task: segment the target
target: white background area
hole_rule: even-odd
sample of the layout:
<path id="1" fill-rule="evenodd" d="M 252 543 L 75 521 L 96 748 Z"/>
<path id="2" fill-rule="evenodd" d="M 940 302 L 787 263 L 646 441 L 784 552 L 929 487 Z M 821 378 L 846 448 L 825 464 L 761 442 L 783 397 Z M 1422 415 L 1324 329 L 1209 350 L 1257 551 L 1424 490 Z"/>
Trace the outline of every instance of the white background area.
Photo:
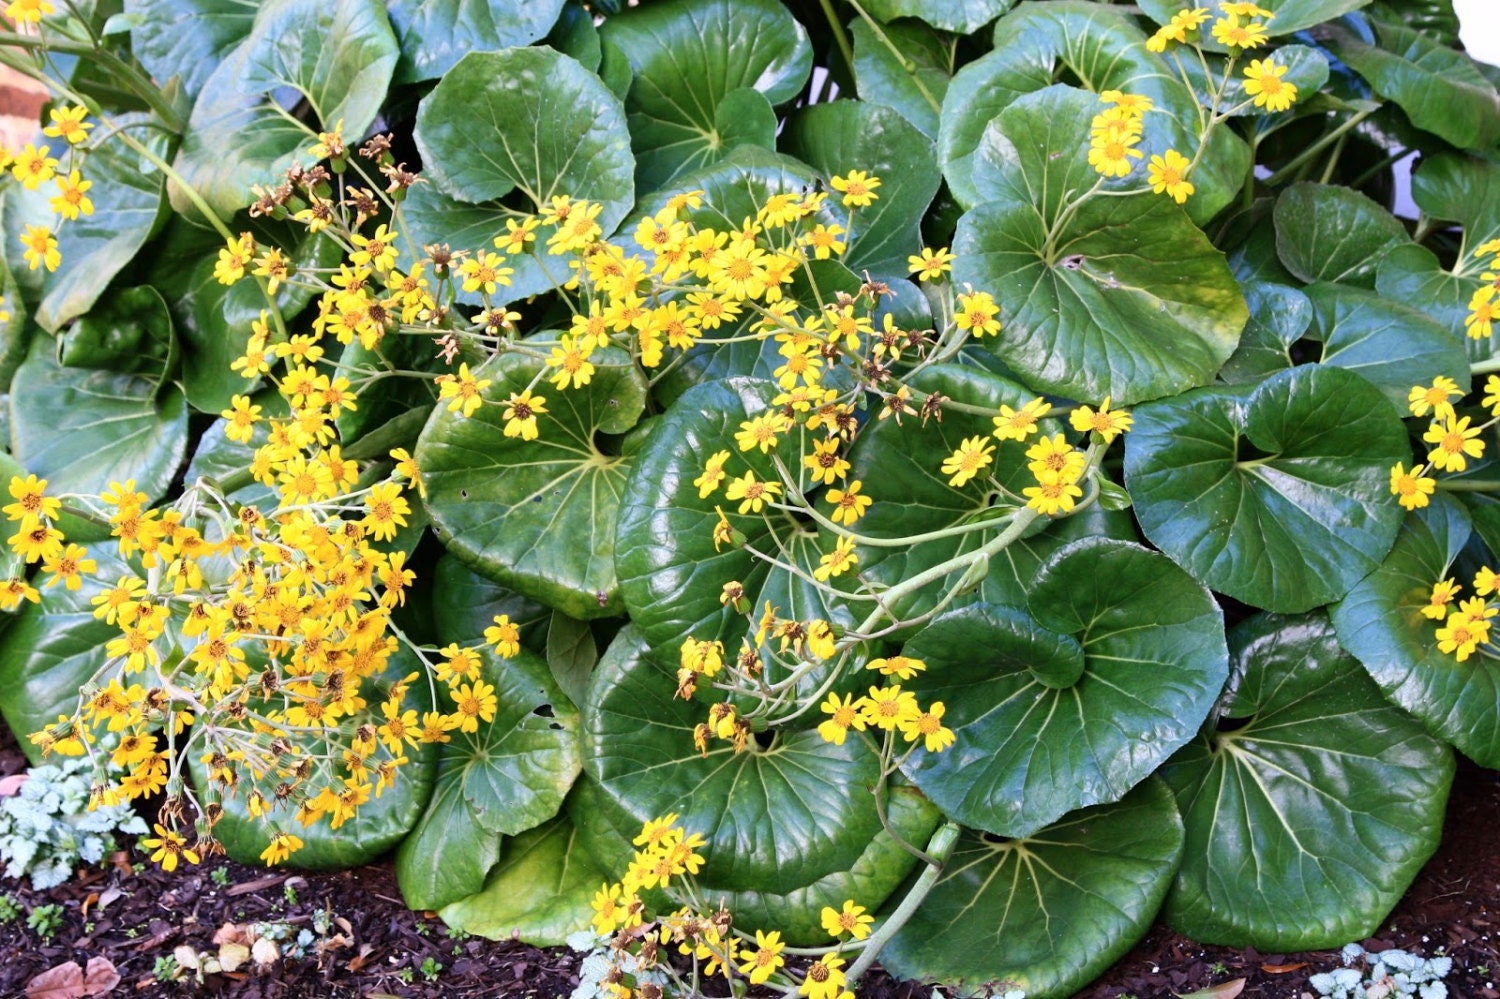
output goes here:
<path id="1" fill-rule="evenodd" d="M 1453 0 L 1453 7 L 1460 20 L 1460 37 L 1467 51 L 1473 58 L 1495 65 L 1500 65 L 1500 0 Z"/>

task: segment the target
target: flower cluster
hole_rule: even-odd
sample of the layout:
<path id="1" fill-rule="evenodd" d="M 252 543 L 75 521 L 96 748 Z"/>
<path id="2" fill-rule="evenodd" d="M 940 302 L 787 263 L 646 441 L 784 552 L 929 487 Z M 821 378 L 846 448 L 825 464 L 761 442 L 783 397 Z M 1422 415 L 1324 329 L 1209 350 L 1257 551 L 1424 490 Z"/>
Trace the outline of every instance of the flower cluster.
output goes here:
<path id="1" fill-rule="evenodd" d="M 1474 291 L 1468 304 L 1469 314 L 1463 321 L 1470 339 L 1482 340 L 1489 339 L 1493 329 L 1493 319 L 1497 308 L 1496 295 L 1500 288 L 1500 239 L 1493 239 L 1482 244 L 1475 250 L 1474 257 L 1484 262 L 1486 268 L 1481 274 L 1482 285 Z"/>
<path id="2" fill-rule="evenodd" d="M 1471 583 L 1477 596 L 1458 601 L 1462 587 L 1452 578 L 1443 579 L 1434 584 L 1425 605 L 1421 609 L 1422 615 L 1432 620 L 1443 622 L 1436 632 L 1440 651 L 1453 655 L 1458 662 L 1463 662 L 1490 639 L 1490 621 L 1500 610 L 1490 605 L 1486 598 L 1500 587 L 1500 576 L 1486 566 L 1477 571 Z M 1457 611 L 1450 607 L 1458 600 Z"/>
<path id="3" fill-rule="evenodd" d="M 1412 416 L 1425 417 L 1431 414 L 1431 420 L 1421 440 L 1430 445 L 1426 462 L 1414 464 L 1409 470 L 1401 461 L 1391 468 L 1390 491 L 1407 510 L 1427 507 L 1437 484 L 1435 478 L 1427 473 L 1433 470 L 1457 473 L 1467 470 L 1469 460 L 1483 458 L 1487 442 L 1479 435 L 1500 421 L 1500 377 L 1491 374 L 1486 380 L 1481 405 L 1489 412 L 1491 419 L 1474 426 L 1472 415 L 1459 416 L 1453 403 L 1465 394 L 1454 380 L 1445 376 L 1437 376 L 1429 386 L 1413 386 L 1408 397 L 1408 406 Z"/>
<path id="4" fill-rule="evenodd" d="M 864 907 L 846 899 L 839 910 L 827 905 L 820 912 L 823 929 L 838 944 L 817 956 L 804 971 L 796 972 L 787 967 L 786 948 L 779 930 L 744 932 L 733 927 L 733 914 L 721 905 L 711 910 L 700 903 L 694 879 L 705 859 L 696 851 L 706 843 L 698 833 L 686 834 L 675 813 L 647 821 L 633 843 L 638 849 L 622 881 L 603 884 L 592 900 L 594 932 L 610 939 L 611 971 L 604 976 L 606 996 L 661 995 L 660 987 L 649 983 L 634 991 L 635 985 L 661 971 L 685 986 L 684 994 L 697 994 L 700 979 L 721 976 L 734 988 L 738 977 L 752 985 L 775 985 L 810 999 L 854 999 L 847 982 L 843 952 L 861 947 L 874 921 Z M 640 893 L 655 889 L 686 903 L 668 912 L 653 914 Z M 677 969 L 663 959 L 663 949 L 673 948 L 693 965 L 689 981 L 682 981 Z"/>
<path id="5" fill-rule="evenodd" d="M 81 171 L 93 122 L 87 120 L 87 108 L 80 106 L 60 106 L 49 111 L 50 123 L 42 130 L 45 137 L 62 139 L 66 143 L 62 151 L 65 161 L 53 155 L 51 144 L 36 145 L 28 142 L 19 152 L 0 146 L 0 171 L 8 168 L 15 181 L 28 191 L 35 191 L 50 182 L 56 192 L 48 204 L 61 223 L 93 215 L 94 207 L 89 195 L 93 183 L 83 177 Z M 28 224 L 21 236 L 24 260 L 31 271 L 43 266 L 50 273 L 62 264 L 56 227 Z M 50 4 L 12 2 L 7 9 L 8 16 L 25 21 L 35 21 L 52 10 Z"/>

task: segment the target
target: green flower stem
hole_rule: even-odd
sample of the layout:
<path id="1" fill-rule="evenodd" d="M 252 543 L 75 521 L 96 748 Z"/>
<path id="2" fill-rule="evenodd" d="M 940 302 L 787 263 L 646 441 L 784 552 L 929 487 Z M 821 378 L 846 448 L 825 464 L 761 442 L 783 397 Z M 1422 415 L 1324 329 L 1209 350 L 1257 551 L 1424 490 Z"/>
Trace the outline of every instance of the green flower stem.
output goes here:
<path id="1" fill-rule="evenodd" d="M 1299 170 L 1323 151 L 1329 145 L 1338 142 L 1341 137 L 1373 114 L 1375 110 L 1366 110 L 1358 113 L 1321 137 L 1265 180 L 1264 184 L 1268 187 L 1274 187 Z"/>
<path id="2" fill-rule="evenodd" d="M 1470 365 L 1470 371 L 1472 375 L 1486 374 L 1500 372 L 1500 354 L 1493 357 L 1480 361 L 1474 363 Z"/>
<path id="3" fill-rule="evenodd" d="M 879 40 L 900 63 L 925 100 L 934 111 L 941 111 L 941 102 L 937 100 L 917 74 L 914 62 L 906 57 L 890 39 L 879 22 L 872 18 L 857 0 L 847 0 L 856 12 L 871 29 Z M 853 64 L 851 54 L 850 59 L 851 69 Z"/>
<path id="4" fill-rule="evenodd" d="M 1452 492 L 1500 492 L 1500 481 L 1489 481 L 1470 479 L 1455 479 L 1436 479 L 1436 489 Z"/>
<path id="5" fill-rule="evenodd" d="M 830 0 L 820 0 L 820 5 L 829 24 L 839 51 L 851 73 L 853 69 L 853 55 L 851 43 L 840 19 L 834 11 Z"/>
<path id="6" fill-rule="evenodd" d="M 145 102 L 171 131 L 181 134 L 189 124 L 164 97 L 160 91 L 144 74 L 112 52 L 87 43 L 53 37 L 44 39 L 9 31 L 0 31 L 0 62 L 47 83 L 51 82 L 44 76 L 38 76 L 35 68 L 19 57 L 11 55 L 6 49 L 28 49 L 67 53 L 91 58 L 118 77 L 130 93 Z"/>
<path id="7" fill-rule="evenodd" d="M 846 975 L 849 986 L 853 988 L 876 959 L 880 951 L 918 909 L 936 882 L 959 837 L 960 827 L 951 820 L 942 825 L 929 840 L 926 853 L 933 859 L 927 865 L 916 882 L 897 908 L 866 942 L 866 947 L 859 957 L 849 968 Z"/>

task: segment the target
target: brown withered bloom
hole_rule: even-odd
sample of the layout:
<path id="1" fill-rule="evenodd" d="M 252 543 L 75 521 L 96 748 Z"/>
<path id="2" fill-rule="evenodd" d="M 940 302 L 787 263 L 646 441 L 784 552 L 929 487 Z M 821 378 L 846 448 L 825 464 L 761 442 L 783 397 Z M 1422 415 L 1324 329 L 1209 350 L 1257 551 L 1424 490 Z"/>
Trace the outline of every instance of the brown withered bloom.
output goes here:
<path id="1" fill-rule="evenodd" d="M 390 151 L 393 137 L 388 133 L 382 133 L 370 137 L 359 149 L 359 155 L 365 159 L 376 160 Z"/>

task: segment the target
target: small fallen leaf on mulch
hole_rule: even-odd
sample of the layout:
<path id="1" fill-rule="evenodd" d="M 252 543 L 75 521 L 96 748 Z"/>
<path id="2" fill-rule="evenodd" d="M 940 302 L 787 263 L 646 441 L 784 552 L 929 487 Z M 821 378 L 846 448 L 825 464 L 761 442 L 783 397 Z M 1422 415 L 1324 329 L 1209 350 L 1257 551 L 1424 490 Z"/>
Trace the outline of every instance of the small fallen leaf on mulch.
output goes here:
<path id="1" fill-rule="evenodd" d="M 1241 994 L 1246 984 L 1246 979 L 1236 979 L 1214 985 L 1202 990 L 1192 993 L 1179 995 L 1178 999 L 1234 999 Z"/>
<path id="2" fill-rule="evenodd" d="M 30 776 L 26 773 L 18 773 L 0 779 L 0 797 L 6 797 L 18 794 L 21 787 Z"/>
<path id="3" fill-rule="evenodd" d="M 1308 967 L 1308 962 L 1299 962 L 1290 964 L 1265 964 L 1260 967 L 1262 971 L 1269 974 L 1284 974 L 1294 972 Z"/>
<path id="4" fill-rule="evenodd" d="M 109 994 L 121 980 L 112 962 L 102 957 L 94 957 L 89 960 L 86 968 L 76 963 L 71 962 L 54 967 L 36 976 L 29 981 L 26 990 L 26 999 L 81 999 Z"/>
<path id="5" fill-rule="evenodd" d="M 249 960 L 251 955 L 250 947 L 242 943 L 224 943 L 219 946 L 218 959 L 223 972 L 235 972 Z"/>

